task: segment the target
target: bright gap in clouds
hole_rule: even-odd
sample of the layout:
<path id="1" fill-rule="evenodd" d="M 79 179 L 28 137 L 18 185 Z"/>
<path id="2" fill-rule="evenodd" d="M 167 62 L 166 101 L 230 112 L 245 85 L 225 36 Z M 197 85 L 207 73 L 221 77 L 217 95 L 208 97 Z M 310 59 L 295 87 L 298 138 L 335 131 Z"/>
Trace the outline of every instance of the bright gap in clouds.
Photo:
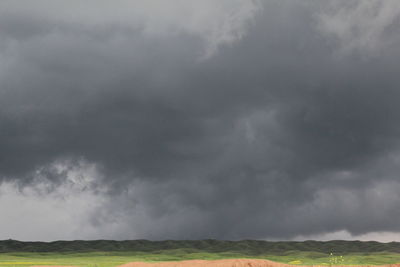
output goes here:
<path id="1" fill-rule="evenodd" d="M 66 186 L 62 186 L 47 194 L 39 193 L 34 189 L 27 188 L 20 191 L 15 184 L 4 182 L 0 188 L 0 208 L 1 212 L 0 229 L 0 239 L 15 239 L 25 241 L 45 240 L 43 241 L 76 239 L 78 236 L 84 239 L 94 237 L 90 234 L 97 230 L 87 223 L 89 213 L 93 211 L 102 201 L 100 197 L 87 192 L 77 192 Z"/>
<path id="2" fill-rule="evenodd" d="M 400 242 L 400 233 L 394 232 L 373 232 L 365 234 L 357 235 L 353 235 L 345 230 L 328 233 L 318 235 L 298 236 L 292 239 L 296 241 L 317 240 L 323 241 L 338 240 L 353 240 L 368 241 L 389 242 L 396 241 Z"/>
<path id="3" fill-rule="evenodd" d="M 102 194 L 100 187 L 97 193 L 91 189 L 93 183 L 96 175 L 98 175 L 95 165 L 80 162 L 76 165 L 72 165 L 68 162 L 58 162 L 49 166 L 54 172 L 65 177 L 61 184 L 55 185 L 41 176 L 43 170 L 38 169 L 34 178 L 36 182 L 29 186 L 25 186 L 12 182 L 4 182 L 0 184 L 0 209 L 1 213 L 0 228 L 0 239 L 14 239 L 26 241 L 42 240 L 46 241 L 75 239 L 78 237 L 85 239 L 95 238 L 97 229 L 89 222 L 90 215 L 104 204 L 105 199 Z"/>

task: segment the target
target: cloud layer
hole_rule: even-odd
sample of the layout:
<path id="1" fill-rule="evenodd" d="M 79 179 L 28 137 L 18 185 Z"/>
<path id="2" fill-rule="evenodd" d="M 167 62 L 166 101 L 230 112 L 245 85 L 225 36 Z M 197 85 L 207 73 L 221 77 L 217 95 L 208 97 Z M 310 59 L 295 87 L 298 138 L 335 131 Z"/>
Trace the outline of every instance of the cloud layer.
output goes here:
<path id="1" fill-rule="evenodd" d="M 398 35 L 400 8 L 396 1 L 286 1 L 176 1 L 165 3 L 161 1 L 74 1 L 41 1 L 31 2 L 4 1 L 0 3 L 0 178 L 3 183 L 0 195 L 2 214 L 23 216 L 25 210 L 38 211 L 37 229 L 37 235 L 19 234 L 18 239 L 130 238 L 171 239 L 219 238 L 228 239 L 256 238 L 289 239 L 343 233 L 360 237 L 373 236 L 380 232 L 392 233 L 398 240 L 400 192 L 399 167 L 400 108 Z M 48 215 L 65 219 L 71 227 L 59 235 L 50 229 L 59 222 Z M 0 237 L 8 238 L 25 226 L 20 224 L 1 228 Z M 31 206 L 21 205 L 16 210 L 6 207 L 27 200 Z"/>

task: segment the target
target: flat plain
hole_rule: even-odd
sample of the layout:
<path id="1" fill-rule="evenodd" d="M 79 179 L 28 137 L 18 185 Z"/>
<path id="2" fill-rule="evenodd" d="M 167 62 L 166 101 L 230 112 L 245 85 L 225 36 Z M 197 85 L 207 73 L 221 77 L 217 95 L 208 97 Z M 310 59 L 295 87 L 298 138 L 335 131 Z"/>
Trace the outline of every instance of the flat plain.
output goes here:
<path id="1" fill-rule="evenodd" d="M 400 263 L 400 243 L 389 243 L 346 241 L 339 241 L 319 242 L 315 241 L 297 242 L 272 242 L 248 240 L 240 241 L 221 241 L 213 240 L 191 241 L 164 241 L 154 242 L 145 240 L 135 241 L 108 241 L 104 240 L 94 241 L 64 241 L 47 243 L 41 242 L 23 242 L 12 240 L 0 241 L 0 266 L 9 267 L 41 265 L 63 265 L 89 267 L 112 267 L 136 261 L 152 262 L 194 260 L 241 259 L 265 259 L 295 265 L 379 265 Z"/>

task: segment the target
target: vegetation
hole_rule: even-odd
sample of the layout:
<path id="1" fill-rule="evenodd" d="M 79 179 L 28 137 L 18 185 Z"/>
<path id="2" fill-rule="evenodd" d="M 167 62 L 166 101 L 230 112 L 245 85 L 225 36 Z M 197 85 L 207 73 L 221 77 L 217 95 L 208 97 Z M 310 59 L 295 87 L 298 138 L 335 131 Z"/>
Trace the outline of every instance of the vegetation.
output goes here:
<path id="1" fill-rule="evenodd" d="M 276 242 L 253 240 L 231 241 L 223 241 L 210 239 L 193 241 L 189 240 L 175 241 L 170 240 L 162 241 L 135 240 L 123 241 L 102 240 L 86 241 L 66 241 L 44 242 L 24 242 L 11 239 L 0 241 L 0 252 L 84 252 L 107 251 L 130 251 L 151 252 L 165 250 L 183 249 L 192 250 L 198 250 L 212 253 L 231 252 L 233 251 L 251 255 L 256 255 L 261 253 L 284 254 L 290 251 L 304 251 L 317 252 L 329 254 L 332 253 L 339 254 L 350 253 L 391 252 L 400 253 L 400 242 L 383 243 L 372 241 L 367 242 L 355 241 L 329 241 L 325 242 L 315 241 L 293 242 Z"/>
<path id="2" fill-rule="evenodd" d="M 389 243 L 346 241 L 339 241 L 319 242 L 315 241 L 295 242 L 274 242 L 247 240 L 241 241 L 222 241 L 212 240 L 190 241 L 149 241 L 145 240 L 125 241 L 108 241 L 104 240 L 92 241 L 74 241 L 40 242 L 23 242 L 12 240 L 0 241 L 0 267 L 22 267 L 34 265 L 72 265 L 88 267 L 111 267 L 133 261 L 163 261 L 197 259 L 257 258 L 265 259 L 297 265 L 333 265 L 337 264 L 352 265 L 374 265 L 400 263 L 400 243 Z"/>

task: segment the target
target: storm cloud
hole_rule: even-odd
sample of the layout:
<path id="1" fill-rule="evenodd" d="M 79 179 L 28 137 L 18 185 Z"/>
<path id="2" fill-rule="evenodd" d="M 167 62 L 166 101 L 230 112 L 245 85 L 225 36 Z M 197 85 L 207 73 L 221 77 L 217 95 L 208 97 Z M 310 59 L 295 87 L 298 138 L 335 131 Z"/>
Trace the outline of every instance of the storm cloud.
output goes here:
<path id="1" fill-rule="evenodd" d="M 334 233 L 348 233 L 349 238 L 381 232 L 392 233 L 392 239 L 399 239 L 400 203 L 400 83 L 398 71 L 400 67 L 400 5 L 395 0 L 313 1 L 266 0 L 262 1 L 123 1 L 6 1 L 0 3 L 0 187 L 1 212 L 11 218 L 23 216 L 27 224 L 32 219 L 35 234 L 21 232 L 22 223 L 0 227 L 0 238 L 41 239 L 111 238 L 182 239 L 214 238 L 227 239 L 293 239 L 307 237 L 322 237 Z M 57 232 L 62 221 L 69 226 L 64 233 Z"/>

